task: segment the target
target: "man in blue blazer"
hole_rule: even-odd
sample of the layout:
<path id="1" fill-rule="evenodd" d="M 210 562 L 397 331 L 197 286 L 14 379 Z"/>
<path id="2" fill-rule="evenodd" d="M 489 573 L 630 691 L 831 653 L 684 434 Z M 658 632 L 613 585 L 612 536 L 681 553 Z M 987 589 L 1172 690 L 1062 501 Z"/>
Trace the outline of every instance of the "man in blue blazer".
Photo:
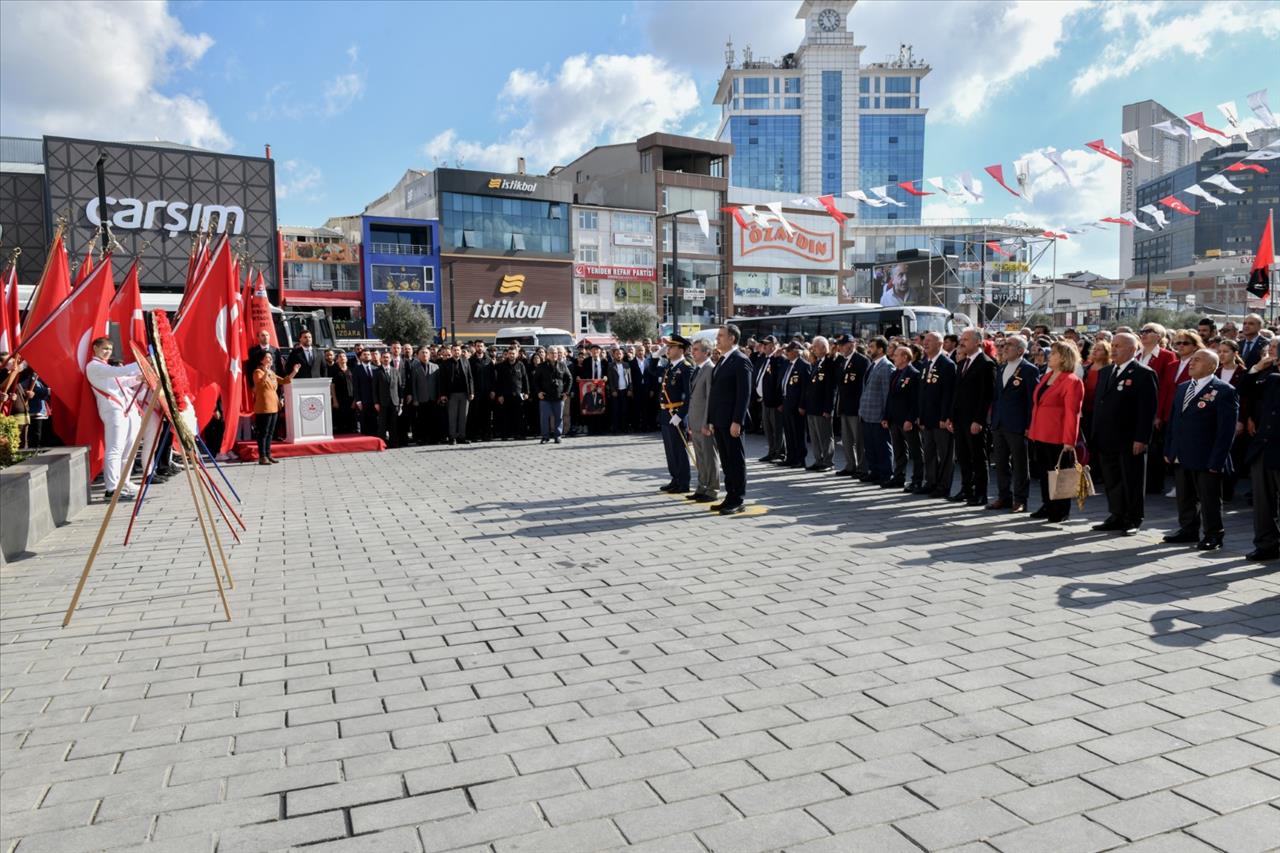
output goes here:
<path id="1" fill-rule="evenodd" d="M 746 484 L 746 460 L 743 439 L 752 389 L 752 364 L 739 347 L 741 333 L 737 325 L 727 324 L 718 329 L 716 346 L 723 356 L 713 369 L 708 411 L 708 428 L 714 437 L 724 476 L 726 496 L 724 501 L 711 507 L 723 515 L 743 513 Z"/>
<path id="2" fill-rule="evenodd" d="M 883 424 L 885 420 L 885 410 L 894 369 L 887 357 L 887 340 L 882 336 L 875 336 L 869 342 L 867 351 L 872 363 L 867 373 L 859 406 L 859 416 L 862 421 L 863 436 L 869 472 L 864 481 L 879 485 L 886 484 L 892 480 L 894 464 L 890 432 Z"/>
<path id="3" fill-rule="evenodd" d="M 1234 438 L 1239 406 L 1235 388 L 1214 376 L 1219 360 L 1214 350 L 1204 349 L 1191 356 L 1186 369 L 1190 379 L 1178 385 L 1175 392 L 1171 416 L 1166 431 L 1165 462 L 1178 464 L 1175 474 L 1176 498 L 1180 529 L 1163 540 L 1170 543 L 1197 543 L 1198 550 L 1215 550 L 1222 547 L 1224 531 L 1221 508 L 1222 475 L 1231 471 L 1230 447 Z M 1203 538 L 1198 534 L 1203 527 Z"/>
<path id="4" fill-rule="evenodd" d="M 1036 366 L 1025 358 L 1027 343 L 1021 335 L 1011 335 L 1005 339 L 1001 352 L 1001 365 L 996 372 L 990 425 L 993 441 L 993 456 L 998 492 L 997 499 L 986 506 L 988 510 L 1009 510 L 1015 513 L 1024 513 L 1029 493 L 1029 472 L 1027 431 L 1030 425 L 1034 391 L 1040 376 Z"/>

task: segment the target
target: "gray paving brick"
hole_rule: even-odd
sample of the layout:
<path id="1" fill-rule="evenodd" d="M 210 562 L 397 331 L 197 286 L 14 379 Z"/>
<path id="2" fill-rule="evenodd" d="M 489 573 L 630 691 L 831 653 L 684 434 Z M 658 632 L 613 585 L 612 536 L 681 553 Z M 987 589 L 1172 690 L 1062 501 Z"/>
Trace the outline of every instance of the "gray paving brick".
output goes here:
<path id="1" fill-rule="evenodd" d="M 285 813 L 290 817 L 377 802 L 401 797 L 404 792 L 400 774 L 375 777 L 287 792 L 285 796 Z"/>
<path id="2" fill-rule="evenodd" d="M 793 810 L 760 815 L 702 830 L 696 834 L 713 851 L 731 851 L 735 853 L 761 853 L 788 848 L 794 845 L 826 836 L 826 830 L 810 816 L 801 810 Z"/>
<path id="3" fill-rule="evenodd" d="M 1115 802 L 1116 798 L 1099 788 L 1089 784 L 1078 778 L 1069 778 L 1047 784 L 1004 794 L 993 798 L 1002 806 L 1028 822 L 1034 824 L 1044 823 L 1071 815 L 1088 811 Z"/>
<path id="4" fill-rule="evenodd" d="M 1245 768 L 1176 787 L 1174 791 L 1182 796 L 1221 814 L 1268 802 L 1280 803 L 1280 781 L 1250 768 Z"/>
<path id="5" fill-rule="evenodd" d="M 418 828 L 425 853 L 465 848 L 471 845 L 486 845 L 496 840 L 536 832 L 546 827 L 533 804 L 520 804 L 479 813 L 448 818 L 427 823 Z"/>
<path id="6" fill-rule="evenodd" d="M 85 853 L 116 847 L 142 844 L 146 839 L 151 823 L 151 817 L 143 818 L 134 818 L 89 826 L 37 833 L 22 838 L 20 846 L 39 853 Z"/>
<path id="7" fill-rule="evenodd" d="M 553 850 L 559 853 L 593 853 L 624 841 L 617 828 L 608 820 L 597 820 L 551 829 L 498 841 L 494 846 L 497 853 L 540 853 Z"/>
<path id="8" fill-rule="evenodd" d="M 708 796 L 634 811 L 617 817 L 615 821 L 629 842 L 644 841 L 737 820 L 740 816 L 722 797 Z"/>
<path id="9" fill-rule="evenodd" d="M 393 827 L 408 826 L 470 813 L 471 809 L 463 792 L 458 789 L 438 793 L 400 798 L 380 803 L 354 807 L 350 811 L 352 831 L 357 834 L 376 832 Z"/>
<path id="10" fill-rule="evenodd" d="M 342 814 L 338 812 L 330 812 L 249 826 L 233 828 L 220 833 L 218 849 L 227 853 L 254 853 L 314 842 L 334 839 L 346 836 L 346 827 Z"/>
<path id="11" fill-rule="evenodd" d="M 749 817 L 809 806 L 813 804 L 843 797 L 843 791 L 826 777 L 816 773 L 804 775 L 731 790 L 724 795 L 741 813 Z"/>
<path id="12" fill-rule="evenodd" d="M 280 805 L 278 796 L 261 796 L 226 802 L 216 802 L 193 808 L 168 811 L 159 816 L 154 833 L 155 840 L 177 839 L 193 835 L 226 830 L 232 827 L 242 826 L 274 820 L 280 817 Z"/>
<path id="13" fill-rule="evenodd" d="M 939 849 L 956 846 L 992 836 L 1023 826 L 1023 822 L 1009 812 L 989 801 L 976 801 L 896 821 L 896 827 L 926 849 Z"/>
<path id="14" fill-rule="evenodd" d="M 400 828 L 372 833 L 365 835 L 308 845 L 301 849 L 309 853 L 420 853 L 422 848 L 417 831 L 409 826 Z"/>
<path id="15" fill-rule="evenodd" d="M 1081 816 L 1075 815 L 1004 833 L 989 839 L 988 843 L 1003 853 L 1094 853 L 1123 846 L 1123 838 Z"/>
<path id="16" fill-rule="evenodd" d="M 834 833 L 842 833 L 852 830 L 889 824 L 904 818 L 932 811 L 932 806 L 903 787 L 888 787 L 810 806 L 807 811 Z"/>
<path id="17" fill-rule="evenodd" d="M 906 787 L 912 792 L 937 808 L 944 808 L 979 799 L 994 799 L 999 795 L 1025 788 L 1026 784 L 1016 776 L 994 765 L 982 765 L 977 767 L 912 782 Z"/>
<path id="18" fill-rule="evenodd" d="M 1273 850 L 1280 835 L 1280 810 L 1260 805 L 1242 811 L 1209 820 L 1192 827 L 1188 831 L 1196 837 L 1220 849 L 1240 853 L 1249 853 Z"/>
<path id="19" fill-rule="evenodd" d="M 1170 792 L 1163 791 L 1145 795 L 1096 809 L 1088 813 L 1089 818 L 1129 840 L 1137 840 L 1168 831 L 1192 825 L 1198 821 L 1211 817 L 1213 813 Z"/>

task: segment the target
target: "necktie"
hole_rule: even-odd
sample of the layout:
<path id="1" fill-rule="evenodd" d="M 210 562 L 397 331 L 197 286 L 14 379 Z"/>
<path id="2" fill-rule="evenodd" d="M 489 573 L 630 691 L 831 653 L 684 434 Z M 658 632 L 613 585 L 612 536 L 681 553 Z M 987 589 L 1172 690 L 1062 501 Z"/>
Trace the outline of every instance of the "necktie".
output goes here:
<path id="1" fill-rule="evenodd" d="M 1197 383 L 1193 381 L 1190 383 L 1182 404 L 1182 410 L 1185 411 L 1193 400 L 1195 396 L 1197 388 L 1196 387 Z"/>

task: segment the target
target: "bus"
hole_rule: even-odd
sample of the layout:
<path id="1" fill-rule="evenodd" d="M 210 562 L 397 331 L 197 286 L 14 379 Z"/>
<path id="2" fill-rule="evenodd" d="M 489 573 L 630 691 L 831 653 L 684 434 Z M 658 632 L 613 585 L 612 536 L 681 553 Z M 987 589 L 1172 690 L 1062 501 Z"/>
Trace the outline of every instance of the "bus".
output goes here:
<path id="1" fill-rule="evenodd" d="M 781 343 L 800 333 L 808 340 L 820 335 L 830 338 L 840 334 L 847 334 L 865 341 L 877 335 L 912 337 L 930 331 L 946 334 L 954 332 L 956 327 L 951 312 L 944 308 L 929 306 L 883 306 L 872 302 L 831 306 L 797 307 L 784 314 L 733 318 L 728 321 L 738 326 L 744 340 L 753 337 L 758 340 L 773 334 Z"/>

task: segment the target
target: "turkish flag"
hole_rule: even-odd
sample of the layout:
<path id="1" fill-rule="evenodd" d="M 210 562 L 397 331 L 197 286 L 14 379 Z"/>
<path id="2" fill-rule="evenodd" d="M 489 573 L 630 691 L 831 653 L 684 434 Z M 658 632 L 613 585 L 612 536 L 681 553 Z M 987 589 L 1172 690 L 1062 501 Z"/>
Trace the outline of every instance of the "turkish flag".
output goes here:
<path id="1" fill-rule="evenodd" d="M 94 269 L 94 265 L 92 251 L 93 247 L 91 242 L 86 249 L 85 256 L 80 267 L 75 280 L 77 286 L 83 282 Z"/>
<path id="2" fill-rule="evenodd" d="M 34 328 L 52 313 L 67 297 L 71 290 L 70 270 L 68 256 L 61 234 L 59 234 L 49 254 L 41 280 L 34 295 L 34 300 L 29 306 L 27 318 L 27 328 Z"/>
<path id="3" fill-rule="evenodd" d="M 1268 170 L 1264 167 L 1257 164 L 1240 161 L 1227 166 L 1224 171 L 1231 172 L 1236 172 L 1248 170 L 1256 172 L 1260 174 L 1267 174 Z"/>
<path id="4" fill-rule="evenodd" d="M 126 276 L 125 283 L 118 289 L 110 304 L 109 319 L 118 326 L 121 344 L 120 358 L 123 363 L 131 363 L 135 360 L 131 343 L 136 343 L 141 350 L 146 352 L 148 344 L 142 307 L 138 274 L 138 261 L 136 257 Z"/>
<path id="5" fill-rule="evenodd" d="M 103 429 L 92 390 L 84 375 L 84 368 L 92 358 L 91 341 L 107 334 L 109 305 L 112 297 L 111 267 L 108 256 L 105 262 L 98 265 L 42 323 L 31 328 L 20 353 L 47 384 L 55 404 L 52 409 L 55 432 L 68 444 L 88 446 L 90 477 L 96 477 L 103 467 Z"/>
<path id="6" fill-rule="evenodd" d="M 1159 203 L 1175 211 L 1185 215 L 1197 216 L 1199 211 L 1193 211 L 1180 200 L 1171 194 L 1159 200 Z"/>
<path id="7" fill-rule="evenodd" d="M 237 260 L 233 274 L 225 281 L 227 305 L 225 339 L 226 346 L 228 375 L 222 386 L 222 416 L 224 424 L 221 446 L 214 453 L 226 453 L 231 451 L 237 438 L 239 417 L 245 402 L 245 384 L 242 365 L 247 356 L 247 349 L 244 343 L 243 305 L 240 284 L 240 265 Z"/>
<path id="8" fill-rule="evenodd" d="M 216 388 L 224 401 L 224 411 L 238 404 L 239 396 L 234 379 L 239 377 L 239 364 L 233 374 L 232 356 L 236 348 L 229 341 L 235 335 L 232 314 L 236 289 L 233 259 L 229 240 L 224 234 L 220 239 L 200 277 L 187 294 L 174 325 L 174 336 L 190 375 L 198 426 L 202 430 L 213 416 L 217 393 L 206 389 Z"/>
<path id="9" fill-rule="evenodd" d="M 15 349 L 16 336 L 11 330 L 11 322 L 8 309 L 8 294 L 11 286 L 16 292 L 17 285 L 16 274 L 16 265 L 11 264 L 0 285 L 0 353 L 8 353 Z"/>
<path id="10" fill-rule="evenodd" d="M 1249 293 L 1259 298 L 1266 299 L 1270 291 L 1271 283 L 1271 268 L 1275 263 L 1273 228 L 1273 214 L 1269 214 L 1267 223 L 1263 231 L 1260 242 L 1251 270 L 1247 289 Z"/>

